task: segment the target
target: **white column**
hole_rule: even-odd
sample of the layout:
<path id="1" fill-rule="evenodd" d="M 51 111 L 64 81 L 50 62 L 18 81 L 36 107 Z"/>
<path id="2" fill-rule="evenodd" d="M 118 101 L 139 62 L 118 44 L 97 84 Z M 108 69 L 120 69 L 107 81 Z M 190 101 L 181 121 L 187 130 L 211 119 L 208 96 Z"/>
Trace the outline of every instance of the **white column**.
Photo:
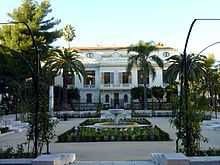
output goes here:
<path id="1" fill-rule="evenodd" d="M 177 87 L 178 92 L 178 96 L 180 96 L 181 88 L 180 84 L 178 84 Z"/>
<path id="2" fill-rule="evenodd" d="M 52 84 L 49 88 L 49 113 L 52 117 L 53 116 L 54 106 L 54 87 Z"/>

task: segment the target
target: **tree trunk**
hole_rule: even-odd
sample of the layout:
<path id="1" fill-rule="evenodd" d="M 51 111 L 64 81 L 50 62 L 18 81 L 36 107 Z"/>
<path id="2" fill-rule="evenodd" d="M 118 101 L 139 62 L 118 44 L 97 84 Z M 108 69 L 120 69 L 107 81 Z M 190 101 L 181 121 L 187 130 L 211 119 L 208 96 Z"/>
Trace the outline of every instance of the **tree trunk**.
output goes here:
<path id="1" fill-rule="evenodd" d="M 67 110 L 67 73 L 65 72 L 63 72 L 63 97 L 62 110 L 65 110 L 63 111 Z"/>
<path id="2" fill-rule="evenodd" d="M 152 106 L 152 117 L 156 116 L 155 115 L 154 108 L 154 101 L 152 93 L 152 87 L 151 89 L 151 94 Z"/>
<path id="3" fill-rule="evenodd" d="M 46 142 L 47 154 L 49 154 L 49 141 Z"/>
<path id="4" fill-rule="evenodd" d="M 217 107 L 217 94 L 215 90 L 214 104 L 215 112 L 215 117 L 217 120 L 217 110 L 218 112 Z"/>
<path id="5" fill-rule="evenodd" d="M 161 103 L 159 98 L 158 100 L 159 106 L 159 110 L 161 110 Z"/>
<path id="6" fill-rule="evenodd" d="M 144 110 L 147 110 L 147 92 L 146 79 L 144 82 Z"/>

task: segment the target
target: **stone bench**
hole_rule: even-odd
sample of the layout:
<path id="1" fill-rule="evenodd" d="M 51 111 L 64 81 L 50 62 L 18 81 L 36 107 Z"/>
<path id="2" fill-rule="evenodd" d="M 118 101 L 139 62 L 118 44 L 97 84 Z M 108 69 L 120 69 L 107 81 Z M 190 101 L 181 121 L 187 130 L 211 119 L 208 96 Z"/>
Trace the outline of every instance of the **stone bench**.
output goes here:
<path id="1" fill-rule="evenodd" d="M 190 161 L 190 165 L 220 165 L 220 156 L 204 156 L 200 157 L 189 157 Z"/>
<path id="2" fill-rule="evenodd" d="M 151 153 L 152 161 L 155 165 L 163 165 L 163 154 L 161 153 Z"/>
<path id="3" fill-rule="evenodd" d="M 189 160 L 184 154 L 180 153 L 152 153 L 151 155 L 153 163 L 156 165 L 178 165 L 176 164 L 181 165 L 190 165 L 190 161 Z"/>
<path id="4" fill-rule="evenodd" d="M 190 165 L 190 161 L 189 158 L 187 158 L 184 154 L 180 153 L 165 153 L 163 154 L 164 160 L 164 165 Z"/>
<path id="5" fill-rule="evenodd" d="M 32 161 L 32 165 L 64 165 L 72 163 L 76 160 L 76 155 L 73 153 L 59 153 L 59 154 L 43 155 L 42 155 L 38 157 Z"/>
<path id="6" fill-rule="evenodd" d="M 0 159 L 0 164 L 7 165 L 31 165 L 32 164 L 32 160 L 34 159 L 29 159 L 25 158 L 27 159 Z"/>

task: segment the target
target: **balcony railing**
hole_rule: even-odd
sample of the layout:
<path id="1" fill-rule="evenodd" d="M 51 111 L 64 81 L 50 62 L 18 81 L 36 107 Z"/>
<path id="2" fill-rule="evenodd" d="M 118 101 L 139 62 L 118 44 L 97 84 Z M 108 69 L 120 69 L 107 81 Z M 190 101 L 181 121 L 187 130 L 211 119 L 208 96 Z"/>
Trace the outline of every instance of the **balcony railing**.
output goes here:
<path id="1" fill-rule="evenodd" d="M 84 84 L 84 88 L 95 88 L 95 84 Z"/>
<path id="2" fill-rule="evenodd" d="M 101 88 L 131 88 L 132 86 L 132 84 L 127 83 L 125 84 L 101 84 Z"/>

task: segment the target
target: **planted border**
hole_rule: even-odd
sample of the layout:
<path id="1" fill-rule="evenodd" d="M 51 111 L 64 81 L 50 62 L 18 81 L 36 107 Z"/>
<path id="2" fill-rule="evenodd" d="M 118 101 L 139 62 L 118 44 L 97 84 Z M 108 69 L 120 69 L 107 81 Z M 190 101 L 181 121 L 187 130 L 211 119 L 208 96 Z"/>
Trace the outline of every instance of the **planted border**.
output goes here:
<path id="1" fill-rule="evenodd" d="M 91 125 L 92 125 L 96 123 L 103 122 L 111 121 L 112 120 L 94 119 L 89 119 L 80 124 L 81 125 L 77 129 L 73 128 L 58 136 L 58 141 L 56 142 L 92 142 L 113 141 L 167 141 L 171 140 L 169 136 L 169 134 L 162 130 L 157 126 L 151 127 L 146 127 L 124 128 L 107 128 L 99 129 L 84 127 L 82 126 Z M 137 122 L 139 124 L 145 124 L 149 125 L 151 124 L 148 120 L 144 119 L 129 119 L 125 121 L 133 122 Z"/>

